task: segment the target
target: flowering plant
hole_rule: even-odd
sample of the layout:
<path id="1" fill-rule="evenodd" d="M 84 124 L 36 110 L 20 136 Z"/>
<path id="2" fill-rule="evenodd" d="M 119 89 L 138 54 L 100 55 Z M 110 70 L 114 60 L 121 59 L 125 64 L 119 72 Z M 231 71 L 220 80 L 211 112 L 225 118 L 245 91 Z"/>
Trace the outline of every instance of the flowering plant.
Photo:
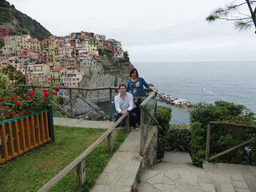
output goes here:
<path id="1" fill-rule="evenodd" d="M 31 92 L 27 95 L 22 96 L 22 97 L 15 94 L 6 100 L 8 100 L 9 100 L 11 104 L 12 105 L 6 106 L 3 103 L 5 100 L 4 98 L 0 98 L 0 121 L 5 120 L 10 118 L 19 117 L 19 116 L 28 114 L 45 109 L 50 103 L 50 99 L 51 101 L 54 94 L 55 96 L 56 92 L 54 92 L 59 90 L 58 86 L 54 88 L 54 91 L 49 91 L 53 89 L 49 87 L 49 90 L 44 89 L 46 90 L 41 91 L 37 86 L 34 86 L 34 88 L 35 92 Z"/>

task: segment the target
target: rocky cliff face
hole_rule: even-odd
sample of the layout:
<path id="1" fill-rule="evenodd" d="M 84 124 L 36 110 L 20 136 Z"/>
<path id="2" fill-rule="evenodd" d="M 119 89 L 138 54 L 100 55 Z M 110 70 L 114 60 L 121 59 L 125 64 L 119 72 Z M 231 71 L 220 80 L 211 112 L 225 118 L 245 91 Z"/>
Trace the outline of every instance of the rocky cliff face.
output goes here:
<path id="1" fill-rule="evenodd" d="M 85 73 L 81 82 L 80 83 L 79 87 L 88 88 L 92 88 L 111 87 L 117 87 L 121 84 L 127 84 L 130 78 L 129 75 L 130 69 L 134 67 L 131 63 L 114 63 L 110 62 L 106 57 L 104 61 L 101 66 L 102 67 L 93 68 L 89 68 L 84 71 Z M 109 90 L 101 90 L 97 91 L 90 91 L 86 93 L 86 99 L 93 101 L 97 100 L 101 101 L 108 100 L 109 98 Z M 113 92 L 113 97 L 115 94 L 113 90 Z"/>

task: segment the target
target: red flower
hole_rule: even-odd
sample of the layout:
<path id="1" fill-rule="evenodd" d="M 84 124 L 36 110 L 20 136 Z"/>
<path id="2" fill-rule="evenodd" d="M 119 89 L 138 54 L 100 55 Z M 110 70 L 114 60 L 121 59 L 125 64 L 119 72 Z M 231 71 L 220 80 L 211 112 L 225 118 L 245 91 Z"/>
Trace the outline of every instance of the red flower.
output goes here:
<path id="1" fill-rule="evenodd" d="M 29 96 L 29 100 L 32 100 L 34 98 L 30 97 Z"/>
<path id="2" fill-rule="evenodd" d="M 16 106 L 18 106 L 16 107 L 20 106 L 20 102 L 16 102 L 15 105 Z"/>
<path id="3" fill-rule="evenodd" d="M 30 113 L 29 112 L 24 110 L 23 112 L 26 114 Z"/>
<path id="4" fill-rule="evenodd" d="M 54 88 L 58 93 L 59 89 L 58 87 L 57 87 Z"/>
<path id="5" fill-rule="evenodd" d="M 35 95 L 35 93 L 31 92 L 30 92 L 28 96 L 32 96 Z"/>
<path id="6" fill-rule="evenodd" d="M 1 97 L 0 102 L 3 102 L 4 100 L 4 98 L 2 98 Z"/>
<path id="7" fill-rule="evenodd" d="M 49 93 L 48 92 L 44 92 L 45 97 L 48 97 L 49 95 Z"/>
<path id="8" fill-rule="evenodd" d="M 47 98 L 45 96 L 44 101 L 47 101 Z"/>
<path id="9" fill-rule="evenodd" d="M 21 98 L 26 99 L 26 96 L 24 96 Z"/>
<path id="10" fill-rule="evenodd" d="M 16 99 L 18 97 L 15 93 L 14 96 Z"/>
<path id="11" fill-rule="evenodd" d="M 10 110 L 9 112 L 8 110 L 7 114 L 11 114 Z"/>
<path id="12" fill-rule="evenodd" d="M 13 97 L 11 97 L 11 100 L 15 100 L 15 98 Z"/>
<path id="13" fill-rule="evenodd" d="M 38 88 L 38 86 L 34 86 L 34 88 Z"/>
<path id="14" fill-rule="evenodd" d="M 54 95 L 56 94 L 54 91 L 50 92 Z"/>
<path id="15" fill-rule="evenodd" d="M 44 88 L 43 92 L 47 92 L 46 88 L 45 90 Z"/>

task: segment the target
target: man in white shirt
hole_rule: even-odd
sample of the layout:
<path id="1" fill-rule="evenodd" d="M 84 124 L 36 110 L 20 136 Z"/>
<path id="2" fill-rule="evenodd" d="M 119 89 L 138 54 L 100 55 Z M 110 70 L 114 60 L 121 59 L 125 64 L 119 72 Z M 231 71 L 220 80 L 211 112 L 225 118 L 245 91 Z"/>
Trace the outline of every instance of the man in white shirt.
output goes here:
<path id="1" fill-rule="evenodd" d="M 115 103 L 115 106 L 116 110 L 118 113 L 117 119 L 119 119 L 122 115 L 126 115 L 126 117 L 129 113 L 129 120 L 130 126 L 135 128 L 135 127 L 137 120 L 137 116 L 133 111 L 134 106 L 133 101 L 133 97 L 131 93 L 126 92 L 126 85 L 122 84 L 119 87 L 119 93 L 121 94 L 116 95 L 114 99 Z M 125 120 L 121 121 L 119 125 L 117 126 L 124 126 L 124 121 Z"/>

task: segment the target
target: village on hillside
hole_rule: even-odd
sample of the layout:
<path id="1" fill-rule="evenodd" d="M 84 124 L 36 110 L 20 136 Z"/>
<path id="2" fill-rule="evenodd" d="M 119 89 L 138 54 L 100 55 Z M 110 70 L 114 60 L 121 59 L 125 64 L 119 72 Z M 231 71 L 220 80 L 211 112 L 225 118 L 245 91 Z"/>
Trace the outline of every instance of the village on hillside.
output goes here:
<path id="1" fill-rule="evenodd" d="M 0 51 L 0 68 L 4 68 L 8 65 L 12 65 L 18 70 L 22 71 L 27 76 L 27 85 L 37 84 L 40 85 L 46 85 L 54 82 L 60 85 L 71 87 L 79 87 L 79 83 L 82 79 L 85 71 L 91 68 L 103 68 L 102 60 L 105 53 L 111 53 L 113 57 L 113 61 L 123 61 L 125 53 L 122 48 L 121 42 L 114 39 L 108 39 L 107 41 L 105 36 L 87 32 L 72 33 L 64 37 L 56 36 L 51 36 L 41 41 L 31 37 L 30 35 L 11 35 L 16 29 L 6 26 L 0 26 L 0 38 L 4 38 L 4 45 Z"/>

